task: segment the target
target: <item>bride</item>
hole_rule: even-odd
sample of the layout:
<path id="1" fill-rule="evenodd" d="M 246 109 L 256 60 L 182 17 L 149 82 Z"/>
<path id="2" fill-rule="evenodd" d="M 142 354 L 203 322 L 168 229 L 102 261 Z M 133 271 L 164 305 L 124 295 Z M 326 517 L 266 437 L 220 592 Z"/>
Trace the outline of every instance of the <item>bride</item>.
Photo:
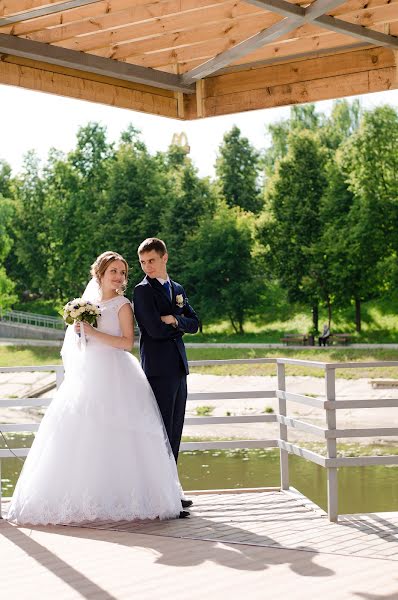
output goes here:
<path id="1" fill-rule="evenodd" d="M 186 512 L 180 513 L 182 492 L 174 459 L 152 390 L 136 358 L 129 353 L 133 345 L 133 319 L 131 303 L 121 294 L 127 282 L 128 266 L 124 258 L 117 253 L 108 251 L 100 255 L 92 265 L 91 272 L 93 278 L 86 288 L 84 298 L 98 304 L 101 312 L 97 329 L 86 323 L 82 323 L 81 334 L 86 336 L 87 344 L 81 344 L 77 333 L 79 325 L 68 326 L 61 354 L 65 369 L 65 378 L 43 419 L 16 486 L 7 517 L 9 521 L 19 524 L 63 524 L 97 520 L 165 519 L 189 516 Z"/>

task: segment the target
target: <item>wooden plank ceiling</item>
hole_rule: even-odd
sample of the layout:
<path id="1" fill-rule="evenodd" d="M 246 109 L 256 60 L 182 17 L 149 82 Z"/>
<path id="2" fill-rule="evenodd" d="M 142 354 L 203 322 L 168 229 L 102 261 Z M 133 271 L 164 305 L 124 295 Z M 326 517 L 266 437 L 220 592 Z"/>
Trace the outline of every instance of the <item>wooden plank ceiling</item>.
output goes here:
<path id="1" fill-rule="evenodd" d="M 398 87 L 398 0 L 278 0 L 0 0 L 0 83 L 52 93 L 180 119 L 191 119 L 393 89 Z"/>

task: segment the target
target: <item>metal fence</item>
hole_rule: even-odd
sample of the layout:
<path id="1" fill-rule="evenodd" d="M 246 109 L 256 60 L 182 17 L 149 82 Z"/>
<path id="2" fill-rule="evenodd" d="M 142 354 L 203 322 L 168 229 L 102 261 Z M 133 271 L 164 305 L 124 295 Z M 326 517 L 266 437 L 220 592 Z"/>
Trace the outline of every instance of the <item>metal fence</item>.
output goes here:
<path id="1" fill-rule="evenodd" d="M 4 311 L 0 309 L 0 320 L 9 323 L 35 326 L 64 330 L 66 326 L 62 318 L 55 317 L 14 310 Z"/>
<path id="2" fill-rule="evenodd" d="M 398 367 L 398 361 L 330 363 L 283 358 L 275 359 L 258 359 L 212 360 L 190 361 L 190 367 L 230 364 L 257 364 L 272 363 L 276 365 L 277 383 L 277 390 L 245 391 L 230 391 L 203 393 L 188 393 L 188 401 L 214 401 L 226 399 L 271 398 L 278 398 L 278 413 L 248 416 L 200 417 L 186 417 L 185 424 L 192 425 L 273 422 L 279 424 L 279 435 L 276 439 L 213 441 L 186 442 L 181 445 L 181 450 L 200 450 L 234 448 L 280 448 L 280 486 L 283 491 L 289 489 L 289 472 L 288 455 L 293 454 L 327 469 L 327 493 L 328 515 L 330 521 L 338 521 L 338 493 L 337 480 L 339 467 L 352 467 L 378 465 L 398 465 L 398 455 L 343 457 L 337 457 L 337 439 L 344 438 L 387 436 L 398 436 L 398 427 L 382 427 L 337 429 L 337 411 L 343 409 L 398 407 L 398 399 L 336 399 L 335 373 L 337 369 L 354 369 L 391 366 Z M 295 393 L 286 390 L 286 365 L 296 365 L 323 370 L 325 386 L 325 399 Z M 324 411 L 325 427 L 320 427 L 288 415 L 287 408 L 290 403 L 297 403 L 315 407 Z M 325 442 L 325 456 L 288 441 L 289 428 L 313 434 Z M 48 398 L 39 399 L 25 398 L 15 400 L 3 398 L 0 401 L 0 407 L 19 407 L 48 406 L 52 399 Z M 0 368 L 0 372 L 43 371 L 55 371 L 57 388 L 63 380 L 63 366 L 48 365 L 40 367 L 18 367 Z M 15 456 L 22 457 L 27 456 L 29 448 L 0 449 L 0 502 L 1 500 L 1 460 Z M 37 431 L 39 424 L 0 424 L 0 432 Z"/>

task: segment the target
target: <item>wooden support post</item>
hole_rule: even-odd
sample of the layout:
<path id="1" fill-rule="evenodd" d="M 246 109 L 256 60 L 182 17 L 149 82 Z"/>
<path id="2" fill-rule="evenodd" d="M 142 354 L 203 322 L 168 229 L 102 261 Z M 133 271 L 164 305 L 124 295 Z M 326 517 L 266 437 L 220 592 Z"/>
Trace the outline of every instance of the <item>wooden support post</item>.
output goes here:
<path id="1" fill-rule="evenodd" d="M 394 50 L 396 51 L 393 51 L 395 60 L 395 79 L 397 83 L 398 81 L 398 50 Z"/>
<path id="2" fill-rule="evenodd" d="M 201 118 L 205 117 L 204 98 L 204 96 L 205 84 L 203 79 L 196 81 L 196 90 L 197 112 L 197 118 Z"/>
<path id="3" fill-rule="evenodd" d="M 338 492 L 337 469 L 336 467 L 327 467 L 327 490 L 328 512 L 328 517 L 331 522 L 337 522 L 338 518 Z M 327 367 L 325 375 L 326 397 L 327 401 L 336 402 L 335 385 L 335 369 L 328 369 Z M 331 409 L 326 409 L 326 423 L 328 430 L 336 430 L 336 408 Z M 337 444 L 335 438 L 327 438 L 327 458 L 336 458 L 337 454 Z"/>
<path id="4" fill-rule="evenodd" d="M 184 94 L 181 92 L 175 92 L 175 96 L 177 101 L 177 117 L 181 119 L 185 119 L 184 100 Z"/>
<path id="5" fill-rule="evenodd" d="M 280 467 L 281 489 L 285 490 L 289 489 L 289 474 L 288 453 L 285 449 L 280 449 Z M 277 363 L 277 369 L 278 391 L 286 391 L 285 364 L 281 364 Z M 283 424 L 279 424 L 279 436 L 282 441 L 288 441 L 287 430 L 287 426 Z M 279 398 L 279 414 L 287 417 L 286 403 L 286 399 Z"/>

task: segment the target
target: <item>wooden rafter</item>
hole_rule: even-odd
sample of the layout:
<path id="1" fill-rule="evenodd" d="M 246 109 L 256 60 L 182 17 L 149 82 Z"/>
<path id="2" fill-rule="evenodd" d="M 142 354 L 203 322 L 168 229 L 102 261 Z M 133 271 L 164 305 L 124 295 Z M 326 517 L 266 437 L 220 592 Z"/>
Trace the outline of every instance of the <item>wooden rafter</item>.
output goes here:
<path id="1" fill-rule="evenodd" d="M 194 14 L 172 15 L 159 19 L 154 19 L 133 25 L 77 37 L 55 44 L 91 53 L 154 68 L 159 68 L 171 71 L 170 65 L 177 66 L 182 74 L 250 36 L 280 20 L 279 16 L 268 11 L 263 11 L 247 14 L 235 13 L 233 20 L 228 14 L 231 4 L 227 4 L 228 10 L 223 3 L 222 9 L 217 5 L 199 9 Z M 358 42 L 345 35 L 337 34 L 312 23 L 301 26 L 275 42 L 265 45 L 249 56 L 237 60 L 234 64 L 251 64 L 258 60 L 264 60 L 274 56 L 289 56 L 296 52 L 302 55 L 307 51 L 311 53 L 319 49 L 333 49 L 333 44 L 348 46 Z M 344 13 L 344 19 L 355 24 L 376 28 L 383 32 L 386 19 L 398 23 L 398 2 L 386 4 L 376 0 L 372 4 L 372 8 L 363 8 Z M 61 28 L 53 28 L 53 32 Z"/>
<path id="2" fill-rule="evenodd" d="M 219 5 L 214 3 L 210 0 L 199 0 L 194 10 L 184 11 L 177 14 L 165 15 L 161 18 L 151 18 L 144 21 L 138 20 L 146 14 L 144 10 L 136 10 L 133 22 L 123 27 L 117 26 L 110 28 L 108 26 L 109 20 L 96 20 L 97 30 L 88 35 L 81 35 L 74 33 L 72 25 L 38 32 L 29 36 L 29 38 L 82 51 L 91 51 L 99 49 L 106 49 L 112 51 L 127 46 L 130 42 L 147 40 L 148 41 L 161 42 L 163 37 L 173 34 L 177 37 L 196 31 L 202 31 L 205 39 L 206 35 L 206 27 L 218 28 L 221 36 L 227 29 L 228 33 L 239 25 L 241 21 L 248 22 L 252 20 L 251 26 L 253 27 L 258 19 L 271 24 L 280 19 L 277 15 L 242 4 L 234 9 L 234 18 L 231 24 L 231 11 L 234 5 L 233 0 Z M 160 12 L 160 7 L 154 7 L 155 16 Z M 97 27 L 104 26 L 103 30 Z"/>
<path id="3" fill-rule="evenodd" d="M 117 61 L 58 47 L 5 34 L 0 34 L 0 53 L 37 60 L 47 63 L 79 70 L 84 72 L 100 74 L 126 81 L 145 84 L 166 89 L 188 93 L 193 93 L 194 89 L 182 82 L 179 76 L 135 65 L 131 65 Z"/>
<path id="4" fill-rule="evenodd" d="M 251 65 L 269 58 L 290 56 L 297 53 L 317 52 L 319 56 L 325 52 L 336 50 L 343 46 L 352 45 L 349 37 L 331 32 L 326 32 L 322 34 L 309 34 L 303 38 L 298 38 L 294 34 L 272 44 L 262 47 L 248 57 L 242 57 L 234 62 L 234 66 L 239 65 L 241 70 L 245 70 L 247 65 Z M 230 47 L 229 42 L 219 39 L 211 43 L 210 48 L 207 42 L 196 44 L 191 47 L 187 46 L 174 48 L 157 52 L 140 55 L 133 55 L 125 60 L 126 62 L 160 70 L 170 71 L 174 67 L 179 69 L 181 73 L 186 73 L 206 60 Z M 362 43 L 357 45 L 361 47 Z"/>
<path id="5" fill-rule="evenodd" d="M 57 13 L 75 8 L 79 8 L 87 5 L 97 3 L 99 0 L 70 0 L 57 4 L 49 5 L 31 10 L 19 12 L 16 14 L 8 16 L 9 17 L 0 18 L 0 26 L 11 25 L 23 21 L 25 21 Z"/>
<path id="6" fill-rule="evenodd" d="M 257 49 L 277 39 L 305 23 L 312 22 L 330 30 L 347 35 L 366 42 L 398 49 L 398 37 L 368 29 L 324 14 L 326 12 L 342 4 L 344 0 L 316 0 L 307 8 L 303 8 L 282 0 L 247 0 L 257 6 L 263 5 L 266 9 L 288 15 L 278 23 L 208 60 L 184 74 L 182 78 L 186 83 L 191 84 L 199 79 L 213 74 L 236 61 L 236 60 L 253 52 Z"/>
<path id="7" fill-rule="evenodd" d="M 398 40 L 393 36 L 350 23 L 325 14 L 329 10 L 308 20 L 334 32 L 346 34 L 365 42 L 381 45 L 388 47 L 398 48 Z M 258 6 L 263 5 L 264 8 L 284 15 L 297 16 L 301 11 L 309 17 L 315 6 L 316 1 L 306 9 L 293 5 L 285 0 L 244 0 L 249 3 Z M 302 21 L 303 16 L 298 20 Z"/>

